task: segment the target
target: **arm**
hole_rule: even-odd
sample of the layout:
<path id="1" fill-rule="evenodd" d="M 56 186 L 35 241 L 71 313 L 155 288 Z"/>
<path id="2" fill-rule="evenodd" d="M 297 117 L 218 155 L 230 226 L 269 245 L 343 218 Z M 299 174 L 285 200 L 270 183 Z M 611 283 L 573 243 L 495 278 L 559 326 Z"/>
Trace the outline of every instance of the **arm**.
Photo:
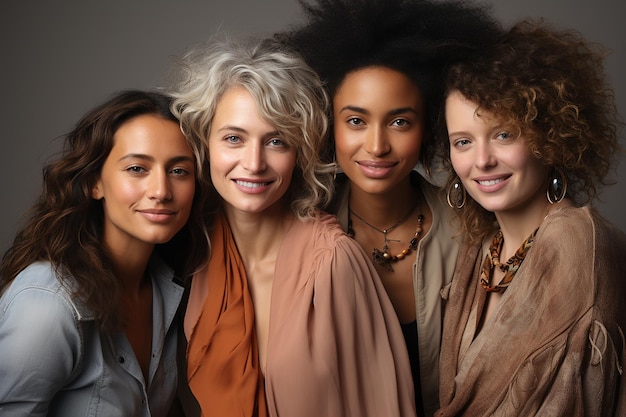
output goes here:
<path id="1" fill-rule="evenodd" d="M 62 296 L 48 289 L 39 287 L 27 287 L 16 291 L 8 290 L 0 300 L 0 377 L 0 415 L 21 416 L 46 416 L 50 401 L 69 381 L 78 361 L 81 350 L 81 339 L 75 314 L 72 308 Z"/>

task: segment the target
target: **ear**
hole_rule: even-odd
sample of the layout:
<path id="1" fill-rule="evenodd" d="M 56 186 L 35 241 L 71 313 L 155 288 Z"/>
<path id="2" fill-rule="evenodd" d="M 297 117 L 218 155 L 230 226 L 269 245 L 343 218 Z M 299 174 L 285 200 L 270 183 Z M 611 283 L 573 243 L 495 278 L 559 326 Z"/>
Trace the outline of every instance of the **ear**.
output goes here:
<path id="1" fill-rule="evenodd" d="M 92 198 L 96 200 L 100 200 L 100 199 L 104 198 L 104 193 L 103 195 L 102 189 L 101 182 L 98 180 L 92 189 Z"/>

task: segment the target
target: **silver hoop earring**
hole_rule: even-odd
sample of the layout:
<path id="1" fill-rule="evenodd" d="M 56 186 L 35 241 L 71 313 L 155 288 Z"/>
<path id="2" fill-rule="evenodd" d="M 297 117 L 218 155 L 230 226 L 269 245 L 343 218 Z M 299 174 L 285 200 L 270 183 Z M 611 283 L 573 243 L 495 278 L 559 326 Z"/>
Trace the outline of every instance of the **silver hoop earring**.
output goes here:
<path id="1" fill-rule="evenodd" d="M 459 178 L 458 178 L 448 187 L 446 196 L 448 205 L 452 208 L 460 209 L 463 208 L 466 202 L 466 191 L 463 186 Z"/>
<path id="2" fill-rule="evenodd" d="M 559 202 L 563 200 L 566 195 L 567 189 L 567 180 L 565 176 L 561 170 L 555 167 L 552 174 L 549 179 L 546 194 L 548 200 L 550 204 L 554 204 Z"/>

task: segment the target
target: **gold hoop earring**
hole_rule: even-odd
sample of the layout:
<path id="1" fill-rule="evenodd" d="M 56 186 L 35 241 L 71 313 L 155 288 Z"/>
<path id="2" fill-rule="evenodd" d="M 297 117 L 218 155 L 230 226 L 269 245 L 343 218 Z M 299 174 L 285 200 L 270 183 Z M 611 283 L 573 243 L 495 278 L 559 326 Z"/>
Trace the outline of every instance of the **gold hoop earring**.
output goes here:
<path id="1" fill-rule="evenodd" d="M 463 208 L 466 202 L 466 191 L 463 186 L 458 176 L 455 181 L 451 183 L 447 190 L 446 196 L 448 205 L 452 208 L 460 209 Z"/>
<path id="2" fill-rule="evenodd" d="M 554 204 L 559 202 L 563 200 L 566 195 L 567 189 L 567 180 L 565 176 L 561 170 L 555 167 L 554 166 L 552 174 L 549 179 L 546 194 L 548 200 L 550 204 Z"/>

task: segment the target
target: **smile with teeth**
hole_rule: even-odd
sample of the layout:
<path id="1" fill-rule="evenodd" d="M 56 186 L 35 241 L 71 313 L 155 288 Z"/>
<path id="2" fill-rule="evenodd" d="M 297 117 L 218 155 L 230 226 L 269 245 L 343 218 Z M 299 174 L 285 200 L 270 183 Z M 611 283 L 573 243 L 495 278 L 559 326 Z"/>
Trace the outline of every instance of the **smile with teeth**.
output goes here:
<path id="1" fill-rule="evenodd" d="M 505 180 L 502 178 L 497 178 L 499 179 L 483 180 L 476 180 L 480 185 L 487 186 L 493 186 Z"/>
<path id="2" fill-rule="evenodd" d="M 254 182 L 239 180 L 235 180 L 237 184 L 237 185 L 248 188 L 258 188 L 266 186 L 270 184 L 270 182 Z"/>

